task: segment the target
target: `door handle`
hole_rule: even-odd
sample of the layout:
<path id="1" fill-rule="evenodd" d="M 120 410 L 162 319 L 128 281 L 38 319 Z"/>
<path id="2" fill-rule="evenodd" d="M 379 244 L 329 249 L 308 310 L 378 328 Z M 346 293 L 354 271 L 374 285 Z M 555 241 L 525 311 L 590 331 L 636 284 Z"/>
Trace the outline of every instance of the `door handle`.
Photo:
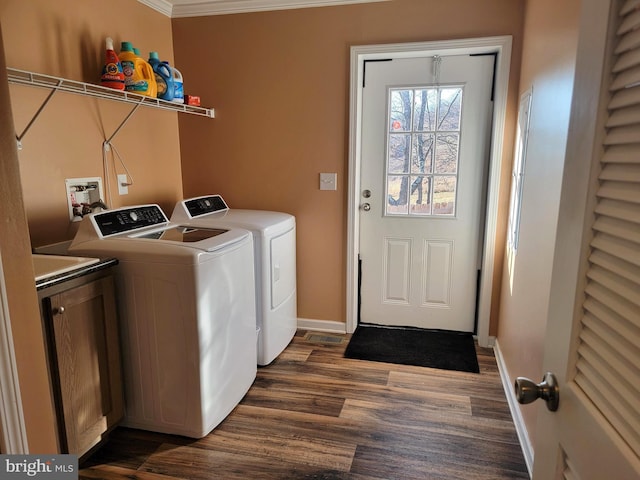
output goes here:
<path id="1" fill-rule="evenodd" d="M 539 398 L 545 400 L 548 410 L 554 412 L 558 409 L 559 403 L 559 390 L 556 378 L 552 372 L 546 372 L 542 382 L 538 384 L 527 378 L 523 377 L 518 377 L 515 381 L 515 392 L 517 400 L 520 404 L 527 404 L 532 402 Z"/>
<path id="2" fill-rule="evenodd" d="M 64 306 L 60 306 L 52 309 L 52 313 L 55 315 L 59 315 L 64 314 L 65 310 L 65 308 Z"/>
<path id="3" fill-rule="evenodd" d="M 370 211 L 371 207 L 369 203 L 364 203 L 364 205 L 363 203 L 361 207 L 362 209 L 362 210 L 366 211 Z"/>

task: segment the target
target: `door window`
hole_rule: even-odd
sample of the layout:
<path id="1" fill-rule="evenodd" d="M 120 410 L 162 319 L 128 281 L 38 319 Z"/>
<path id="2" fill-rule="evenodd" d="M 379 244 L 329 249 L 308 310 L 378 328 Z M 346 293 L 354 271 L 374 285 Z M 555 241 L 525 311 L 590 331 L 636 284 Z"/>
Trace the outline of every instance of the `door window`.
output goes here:
<path id="1" fill-rule="evenodd" d="M 386 172 L 386 201 L 385 216 L 455 216 L 456 210 L 460 136 L 460 123 L 463 93 L 463 86 L 428 86 L 430 87 L 392 88 L 388 89 L 388 126 Z"/>

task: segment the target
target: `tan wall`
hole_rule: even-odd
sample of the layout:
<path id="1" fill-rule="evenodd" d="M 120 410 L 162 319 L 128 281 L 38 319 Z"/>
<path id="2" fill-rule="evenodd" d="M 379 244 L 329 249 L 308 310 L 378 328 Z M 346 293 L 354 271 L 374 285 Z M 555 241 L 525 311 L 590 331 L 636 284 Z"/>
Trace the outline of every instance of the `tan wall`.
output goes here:
<path id="1" fill-rule="evenodd" d="M 0 6 L 0 20 L 3 24 L 7 66 L 98 84 L 103 61 L 105 36 L 113 37 L 117 51 L 122 40 L 132 41 L 146 57 L 150 50 L 157 50 L 164 59 L 173 60 L 173 51 L 170 19 L 133 0 L 113 0 L 108 2 L 68 0 L 3 0 Z M 102 143 L 106 136 L 110 136 L 131 109 L 129 105 L 57 93 L 23 140 L 24 147 L 19 153 L 27 214 L 32 242 L 36 246 L 72 238 L 78 225 L 69 223 L 64 178 L 103 176 Z M 182 193 L 177 113 L 140 108 L 113 141 L 124 160 L 135 182 L 127 196 L 118 196 L 115 177 L 111 180 L 112 190 L 111 207 L 143 203 L 158 203 L 170 212 Z M 11 85 L 10 89 L 16 130 L 21 133 L 47 94 L 47 90 Z M 125 173 L 118 161 L 117 173 Z"/>
<path id="2" fill-rule="evenodd" d="M 524 2 L 509 0 L 396 0 L 391 2 L 258 13 L 177 19 L 172 20 L 176 61 L 185 78 L 185 92 L 201 96 L 203 104 L 215 107 L 217 117 L 213 122 L 203 123 L 187 117 L 179 118 L 184 196 L 221 193 L 232 207 L 272 209 L 295 214 L 298 227 L 298 316 L 305 318 L 345 321 L 345 297 L 349 100 L 349 48 L 354 45 L 423 41 L 512 34 L 514 42 L 510 96 L 509 121 L 513 120 L 519 64 L 520 42 Z M 338 191 L 318 191 L 319 172 L 338 172 Z M 497 286 L 501 271 L 502 249 L 498 247 Z M 507 132 L 506 148 L 511 157 L 512 129 Z M 507 192 L 510 164 L 507 160 L 504 178 Z M 502 224 L 498 239 L 503 243 L 504 233 Z"/>
<path id="3" fill-rule="evenodd" d="M 24 148 L 15 158 L 15 143 L 10 118 L 1 121 L 3 137 L 0 164 L 0 248 L 4 270 L 30 449 L 31 453 L 50 453 L 56 450 L 39 315 L 30 259 L 30 242 L 35 246 L 72 238 L 77 224 L 69 225 L 63 179 L 70 177 L 102 176 L 101 146 L 104 138 L 103 130 L 110 133 L 129 111 L 130 107 L 58 93 L 23 140 Z M 145 52 L 157 49 L 164 58 L 173 59 L 170 19 L 136 2 L 129 0 L 113 0 L 109 2 L 70 0 L 1 0 L 0 12 L 7 66 L 84 81 L 97 83 L 101 67 L 105 36 L 112 35 L 118 46 L 121 40 L 131 40 Z M 157 202 L 169 210 L 182 195 L 177 114 L 141 108 L 114 141 L 135 180 L 128 196 L 118 197 L 115 191 L 112 206 L 136 203 Z M 1 89 L 10 91 L 15 129 L 21 132 L 46 95 L 46 90 L 12 85 Z M 8 97 L 2 95 L 1 115 L 10 114 Z"/>
<path id="4" fill-rule="evenodd" d="M 0 255 L 2 269 L 0 275 L 10 280 L 6 285 L 8 310 L 11 321 L 14 346 L 29 452 L 34 453 L 46 453 L 57 452 L 57 440 L 54 428 L 54 411 L 50 394 L 42 331 L 36 294 L 33 282 L 33 268 L 31 262 L 29 234 L 23 207 L 20 173 L 12 120 L 1 37 L 0 40 Z"/>
<path id="5" fill-rule="evenodd" d="M 521 93 L 533 87 L 529 137 L 525 171 L 519 247 L 513 266 L 513 288 L 508 268 L 504 270 L 501 301 L 498 341 L 510 374 L 514 376 L 526 376 L 537 381 L 541 377 L 550 283 L 561 185 L 567 139 L 576 60 L 580 0 L 558 2 L 551 0 L 527 1 L 525 23 L 520 88 Z M 520 407 L 532 442 L 535 440 L 535 427 L 539 403 Z"/>

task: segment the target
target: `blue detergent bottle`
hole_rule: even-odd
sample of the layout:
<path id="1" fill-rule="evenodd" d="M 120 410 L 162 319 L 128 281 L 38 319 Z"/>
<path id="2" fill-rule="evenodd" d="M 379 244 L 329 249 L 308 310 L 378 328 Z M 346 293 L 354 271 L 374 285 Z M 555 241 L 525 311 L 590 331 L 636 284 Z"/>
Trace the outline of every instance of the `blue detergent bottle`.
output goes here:
<path id="1" fill-rule="evenodd" d="M 174 84 L 174 79 L 173 70 L 167 61 L 161 61 L 157 52 L 152 51 L 149 55 L 149 62 L 154 72 L 158 88 L 157 95 L 158 98 L 169 101 L 173 100 L 175 87 Z"/>

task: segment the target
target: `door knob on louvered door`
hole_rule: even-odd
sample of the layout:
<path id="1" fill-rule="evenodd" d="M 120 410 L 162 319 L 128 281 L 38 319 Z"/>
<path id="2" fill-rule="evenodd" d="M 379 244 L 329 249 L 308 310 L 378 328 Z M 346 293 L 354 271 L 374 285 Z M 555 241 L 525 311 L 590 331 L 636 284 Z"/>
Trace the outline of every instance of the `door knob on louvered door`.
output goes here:
<path id="1" fill-rule="evenodd" d="M 520 404 L 527 404 L 532 402 L 539 398 L 545 400 L 548 410 L 555 411 L 558 409 L 559 401 L 559 390 L 555 376 L 551 372 L 547 372 L 544 376 L 542 382 L 538 384 L 527 378 L 523 377 L 518 377 L 515 382 L 515 392 L 517 400 Z"/>

